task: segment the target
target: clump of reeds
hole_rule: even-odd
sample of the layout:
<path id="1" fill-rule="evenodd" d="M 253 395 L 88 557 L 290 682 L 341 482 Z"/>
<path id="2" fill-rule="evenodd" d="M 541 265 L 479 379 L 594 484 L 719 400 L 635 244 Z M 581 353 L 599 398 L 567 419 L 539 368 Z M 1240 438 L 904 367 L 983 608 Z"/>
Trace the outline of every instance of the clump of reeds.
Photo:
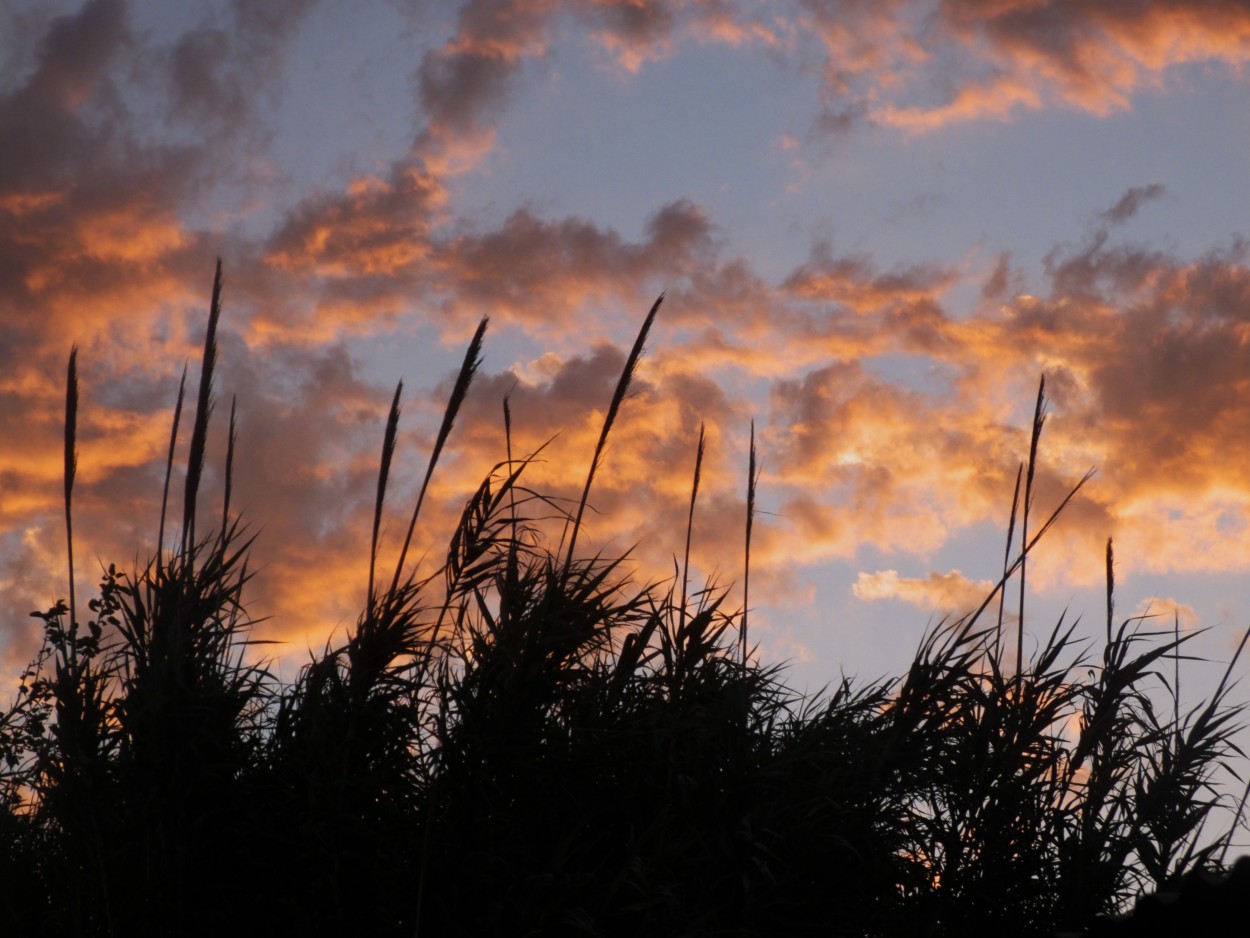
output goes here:
<path id="1" fill-rule="evenodd" d="M 523 485 L 530 457 L 513 457 L 509 402 L 504 401 L 505 457 L 468 497 L 441 561 L 423 573 L 407 559 L 426 491 L 480 361 L 486 321 L 470 341 L 393 567 L 385 565 L 380 525 L 397 444 L 402 384 L 385 421 L 362 613 L 344 643 L 316 655 L 288 685 L 248 659 L 248 534 L 228 505 L 236 436 L 232 408 L 220 526 L 203 531 L 197 506 L 211 408 L 222 278 L 217 267 L 176 537 L 164 539 L 186 377 L 177 394 L 154 558 L 131 572 L 108 566 L 80 624 L 71 575 L 69 599 L 40 614 L 46 641 L 0 721 L 0 915 L 39 934 L 114 935 L 255 933 L 877 935 L 1047 934 L 1085 925 L 1147 889 L 1224 860 L 1238 816 L 1221 835 L 1203 834 L 1223 802 L 1213 792 L 1213 771 L 1233 754 L 1240 709 L 1228 703 L 1232 664 L 1208 701 L 1183 710 L 1176 664 L 1190 638 L 1135 618 L 1115 624 L 1111 544 L 1107 552 L 1107 623 L 1098 655 L 1062 619 L 1024 656 L 1026 560 L 1082 482 L 1037 526 L 1030 517 L 1046 399 L 1040 388 L 1027 457 L 1019 472 L 1000 581 L 976 612 L 928 631 L 904 675 L 803 698 L 748 647 L 747 608 L 731 609 L 726 588 L 690 584 L 689 558 L 704 455 L 701 429 L 680 557 L 668 582 L 633 582 L 622 557 L 577 554 L 584 512 L 660 302 L 649 311 L 610 404 L 580 498 L 571 510 Z M 77 357 L 71 353 L 67 385 L 65 500 L 68 562 L 73 563 L 72 494 L 76 467 Z M 747 579 L 757 474 L 752 431 L 743 570 Z M 1004 636 L 1004 596 L 1013 583 L 1021 592 L 1016 636 Z M 564 521 L 558 542 L 547 539 L 552 512 Z"/>

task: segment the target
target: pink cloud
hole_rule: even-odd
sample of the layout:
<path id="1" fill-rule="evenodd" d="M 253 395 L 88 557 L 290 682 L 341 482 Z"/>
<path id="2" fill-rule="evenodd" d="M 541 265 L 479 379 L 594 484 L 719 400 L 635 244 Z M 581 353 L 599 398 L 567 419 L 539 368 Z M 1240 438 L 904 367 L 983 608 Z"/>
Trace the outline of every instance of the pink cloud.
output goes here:
<path id="1" fill-rule="evenodd" d="M 935 5 L 909 0 L 875 4 L 804 1 L 802 10 L 823 50 L 826 108 L 813 125 L 823 132 L 845 132 L 863 119 L 919 133 L 974 119 L 1008 120 L 1021 111 L 1061 105 L 1100 115 L 1130 107 L 1133 95 L 1144 88 L 1162 86 L 1175 66 L 1211 62 L 1239 69 L 1250 59 L 1250 13 L 1242 3 L 1192 0 L 1087 3 L 1074 0 L 1008 0 L 947 0 Z"/>

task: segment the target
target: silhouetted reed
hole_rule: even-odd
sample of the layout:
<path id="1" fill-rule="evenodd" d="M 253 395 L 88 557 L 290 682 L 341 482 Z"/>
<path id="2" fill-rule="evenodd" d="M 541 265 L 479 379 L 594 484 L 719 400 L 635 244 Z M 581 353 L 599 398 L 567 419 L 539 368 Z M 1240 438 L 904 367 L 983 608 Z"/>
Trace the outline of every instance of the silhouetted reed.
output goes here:
<path id="1" fill-rule="evenodd" d="M 578 536 L 612 426 L 620 418 L 659 300 L 647 315 L 608 409 L 579 500 L 570 508 L 523 485 L 530 457 L 513 458 L 510 407 L 504 402 L 506 456 L 468 497 L 439 564 L 423 573 L 406 562 L 426 491 L 480 360 L 485 320 L 469 344 L 390 577 L 379 576 L 381 520 L 396 448 L 402 385 L 397 388 L 385 422 L 362 613 L 342 645 L 325 647 L 287 684 L 258 663 L 244 600 L 251 538 L 228 504 L 236 453 L 233 405 L 219 529 L 197 529 L 199 485 L 206 457 L 221 293 L 220 264 L 214 282 L 177 537 L 164 538 L 186 372 L 176 398 L 154 557 L 133 571 L 106 567 L 86 621 L 79 623 L 71 573 L 69 600 L 40 613 L 45 641 L 0 720 L 0 920 L 39 935 L 327 934 L 842 935 L 1046 934 L 1086 925 L 1151 889 L 1224 861 L 1241 809 L 1229 810 L 1223 834 L 1203 832 L 1224 804 L 1212 774 L 1233 756 L 1241 708 L 1229 704 L 1232 663 L 1208 700 L 1185 710 L 1176 665 L 1193 636 L 1115 617 L 1111 543 L 1107 549 L 1107 623 L 1098 658 L 1063 617 L 1024 655 L 1026 560 L 1089 476 L 1079 481 L 1036 531 L 1029 525 L 1046 399 L 1039 387 L 1027 459 L 1019 469 L 1000 580 L 975 612 L 929 629 L 904 675 L 803 697 L 747 646 L 747 608 L 731 609 L 725 587 L 690 584 L 690 550 L 705 448 L 701 428 L 680 558 L 669 581 L 633 582 L 626 557 L 577 554 Z M 72 567 L 72 491 L 76 465 L 77 355 L 71 352 L 67 382 L 65 498 L 67 553 Z M 752 425 L 743 570 L 747 581 L 758 472 Z M 1003 641 L 1005 592 L 1014 581 L 1021 590 L 1016 642 Z"/>

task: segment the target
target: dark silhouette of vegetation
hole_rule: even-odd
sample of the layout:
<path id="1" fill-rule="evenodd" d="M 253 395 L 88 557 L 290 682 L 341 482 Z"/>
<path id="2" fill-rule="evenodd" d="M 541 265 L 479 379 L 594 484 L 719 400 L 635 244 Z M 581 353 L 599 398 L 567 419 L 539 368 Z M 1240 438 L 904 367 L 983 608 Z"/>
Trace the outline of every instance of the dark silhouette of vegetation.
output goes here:
<path id="1" fill-rule="evenodd" d="M 790 691 L 779 668 L 757 663 L 746 647 L 746 609 L 729 609 L 726 589 L 690 586 L 688 526 L 681 564 L 671 583 L 632 583 L 621 557 L 579 556 L 574 548 L 596 470 L 660 302 L 650 311 L 615 394 L 579 500 L 570 512 L 523 485 L 529 458 L 513 458 L 508 403 L 504 402 L 507 455 L 467 500 L 438 568 L 419 574 L 406 560 L 427 486 L 478 364 L 486 322 L 470 342 L 394 570 L 380 571 L 379 529 L 400 419 L 398 388 L 385 426 L 364 610 L 342 647 L 328 647 L 287 684 L 256 662 L 245 602 L 250 536 L 224 499 L 217 530 L 207 530 L 197 503 L 210 415 L 221 285 L 218 265 L 195 409 L 179 533 L 165 549 L 165 522 L 186 380 L 177 395 L 156 555 L 134 571 L 108 566 L 81 622 L 74 593 L 41 614 L 45 642 L 0 721 L 0 919 L 12 935 L 329 935 L 1040 935 L 1087 927 L 1143 894 L 1223 863 L 1240 810 L 1218 837 L 1202 828 L 1225 803 L 1212 789 L 1214 771 L 1234 754 L 1239 709 L 1228 703 L 1231 666 L 1209 700 L 1186 711 L 1170 668 L 1191 637 L 1137 618 L 1115 623 L 1109 542 L 1105 641 L 1094 656 L 1062 619 L 1026 657 L 1022 626 L 1003 621 L 1007 589 L 1023 585 L 1026 560 L 1068 500 L 1036 524 L 1032 487 L 1046 405 L 1040 389 L 1027 462 L 1021 468 L 1000 581 L 975 613 L 931 628 L 901 678 L 858 684 L 846 679 L 818 698 Z M 67 386 L 65 505 L 70 558 L 77 401 L 76 355 L 71 352 Z M 753 436 L 747 490 L 747 555 L 757 479 Z M 695 518 L 703 447 L 697 443 L 689 517 Z M 226 477 L 234 459 L 233 409 Z"/>
<path id="2" fill-rule="evenodd" d="M 1084 935 L 1088 938 L 1169 938 L 1178 935 L 1214 935 L 1226 933 L 1234 922 L 1244 921 L 1247 897 L 1250 893 L 1250 856 L 1242 856 L 1228 871 L 1195 870 L 1179 878 L 1165 890 L 1142 896 L 1129 914 L 1098 920 Z"/>

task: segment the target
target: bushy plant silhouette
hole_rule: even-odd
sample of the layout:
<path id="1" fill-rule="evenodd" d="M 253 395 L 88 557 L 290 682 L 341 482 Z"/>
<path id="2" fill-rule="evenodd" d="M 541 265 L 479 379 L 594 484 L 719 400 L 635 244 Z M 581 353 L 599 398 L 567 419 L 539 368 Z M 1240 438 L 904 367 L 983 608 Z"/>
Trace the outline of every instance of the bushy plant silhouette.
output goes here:
<path id="1" fill-rule="evenodd" d="M 649 312 L 611 402 L 580 501 L 569 510 L 523 485 L 529 457 L 512 457 L 508 401 L 503 402 L 508 454 L 468 498 L 439 568 L 419 576 L 407 557 L 428 485 L 479 362 L 486 321 L 469 344 L 394 568 L 380 569 L 379 529 L 398 433 L 400 388 L 384 429 L 365 608 L 343 646 L 327 648 L 287 684 L 256 663 L 244 598 L 250 537 L 228 503 L 234 454 L 233 410 L 220 524 L 206 532 L 197 504 L 210 412 L 222 289 L 217 265 L 176 540 L 163 540 L 184 392 L 177 393 L 156 555 L 131 572 L 109 566 L 82 622 L 74 599 L 72 514 L 77 408 L 76 354 L 71 352 L 67 385 L 65 497 L 70 598 L 41 613 L 45 642 L 0 721 L 0 916 L 16 935 L 326 934 L 419 935 L 1040 935 L 1085 927 L 1144 892 L 1223 863 L 1239 813 L 1220 836 L 1203 836 L 1203 825 L 1225 802 L 1212 791 L 1213 772 L 1233 754 L 1240 709 L 1227 703 L 1232 665 L 1209 700 L 1185 712 L 1167 668 L 1191 636 L 1114 618 L 1111 544 L 1107 549 L 1107 626 L 1099 660 L 1062 620 L 1026 659 L 1021 624 L 1011 636 L 1003 613 L 1006 586 L 1024 581 L 1027 559 L 1068 499 L 1030 533 L 1033 476 L 1046 409 L 1040 389 L 1029 456 L 1021 468 L 1000 581 L 975 613 L 931 628 L 903 676 L 859 685 L 847 679 L 815 699 L 788 689 L 783 672 L 748 655 L 745 610 L 728 609 L 726 590 L 688 583 L 689 527 L 678 572 L 669 583 L 632 583 L 622 557 L 582 556 L 575 548 L 594 479 L 660 303 Z M 699 436 L 689 512 L 694 518 L 704 448 Z M 746 499 L 753 507 L 756 477 L 753 441 Z"/>

